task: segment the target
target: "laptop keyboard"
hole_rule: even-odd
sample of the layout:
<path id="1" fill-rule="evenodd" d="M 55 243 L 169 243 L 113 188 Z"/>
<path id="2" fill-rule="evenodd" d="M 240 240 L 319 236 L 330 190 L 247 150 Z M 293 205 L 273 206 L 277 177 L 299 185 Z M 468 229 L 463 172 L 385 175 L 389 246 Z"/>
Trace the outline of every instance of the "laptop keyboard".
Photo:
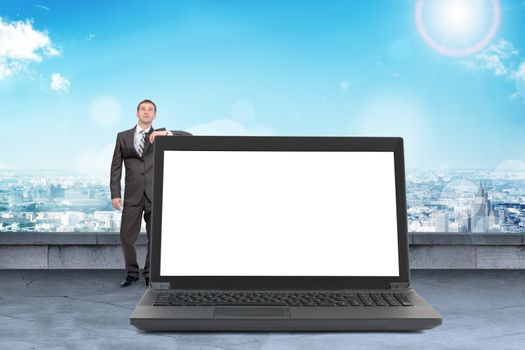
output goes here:
<path id="1" fill-rule="evenodd" d="M 413 306 L 406 295 L 402 293 L 396 293 L 364 292 L 360 293 L 342 292 L 161 292 L 157 297 L 153 306 L 268 306 L 323 307 L 382 306 Z"/>

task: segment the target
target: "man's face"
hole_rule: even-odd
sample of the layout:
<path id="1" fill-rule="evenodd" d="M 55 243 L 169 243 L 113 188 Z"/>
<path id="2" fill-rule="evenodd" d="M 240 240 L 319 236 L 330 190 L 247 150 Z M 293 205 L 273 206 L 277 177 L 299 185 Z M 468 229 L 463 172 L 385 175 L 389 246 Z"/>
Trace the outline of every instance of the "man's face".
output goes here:
<path id="1" fill-rule="evenodd" d="M 141 104 L 137 112 L 137 116 L 140 121 L 145 124 L 151 124 L 154 119 L 155 119 L 156 115 L 156 113 L 154 105 L 146 102 Z"/>

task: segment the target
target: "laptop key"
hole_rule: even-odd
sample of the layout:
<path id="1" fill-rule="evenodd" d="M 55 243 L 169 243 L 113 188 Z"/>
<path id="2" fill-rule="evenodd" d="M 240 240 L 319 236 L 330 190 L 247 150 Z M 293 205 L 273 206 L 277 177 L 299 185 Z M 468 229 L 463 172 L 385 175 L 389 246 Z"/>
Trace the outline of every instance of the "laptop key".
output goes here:
<path id="1" fill-rule="evenodd" d="M 386 296 L 385 299 L 389 304 L 391 306 L 401 306 L 401 304 L 394 298 L 390 296 Z"/>
<path id="2" fill-rule="evenodd" d="M 403 294 L 394 294 L 396 298 L 401 304 L 401 305 L 406 306 L 413 306 L 411 302 L 409 300 L 407 296 Z"/>
<path id="3" fill-rule="evenodd" d="M 401 305 L 404 306 L 414 306 L 407 300 L 400 300 Z"/>
<path id="4" fill-rule="evenodd" d="M 343 292 L 264 292 L 251 293 L 241 292 L 240 293 L 230 292 L 223 293 L 219 292 L 212 292 L 208 293 L 202 292 L 191 293 L 186 292 L 182 293 L 163 293 L 158 295 L 153 306 L 239 306 L 292 306 L 297 307 L 301 306 L 316 307 L 352 307 L 363 306 L 367 307 L 380 306 L 386 307 L 413 306 L 407 296 L 402 293 L 382 293 L 360 292 L 353 293 Z"/>

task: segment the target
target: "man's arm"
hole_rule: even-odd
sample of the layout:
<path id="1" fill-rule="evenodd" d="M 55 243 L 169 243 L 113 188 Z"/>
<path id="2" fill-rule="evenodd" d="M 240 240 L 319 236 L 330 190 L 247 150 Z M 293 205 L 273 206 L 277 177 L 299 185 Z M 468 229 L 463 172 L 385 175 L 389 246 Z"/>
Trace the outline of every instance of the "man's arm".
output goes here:
<path id="1" fill-rule="evenodd" d="M 117 135 L 116 143 L 114 151 L 111 165 L 110 178 L 110 189 L 111 193 L 112 205 L 115 209 L 119 209 L 122 207 L 121 196 L 121 187 L 122 165 L 123 157 L 122 153 L 122 149 L 120 144 L 119 135 Z"/>
<path id="2" fill-rule="evenodd" d="M 192 134 L 188 133 L 189 132 L 175 130 L 171 131 L 164 128 L 159 128 L 151 133 L 149 137 L 150 144 L 154 142 L 155 137 L 160 136 L 192 136 Z"/>

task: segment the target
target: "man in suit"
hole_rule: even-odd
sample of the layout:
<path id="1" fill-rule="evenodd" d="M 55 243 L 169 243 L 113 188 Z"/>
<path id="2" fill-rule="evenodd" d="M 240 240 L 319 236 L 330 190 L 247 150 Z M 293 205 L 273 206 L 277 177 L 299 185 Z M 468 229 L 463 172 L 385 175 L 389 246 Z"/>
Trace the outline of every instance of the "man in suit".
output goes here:
<path id="1" fill-rule="evenodd" d="M 156 136 L 173 136 L 192 135 L 183 131 L 169 131 L 164 128 L 154 129 L 151 124 L 156 117 L 156 104 L 150 100 L 143 100 L 138 104 L 136 114 L 138 121 L 135 127 L 118 133 L 111 166 L 110 184 L 112 203 L 113 208 L 121 210 L 123 204 L 120 232 L 120 237 L 125 261 L 126 277 L 119 286 L 126 287 L 139 280 L 139 267 L 136 256 L 135 243 L 139 235 L 143 214 L 146 225 L 148 248 L 143 273 L 146 285 L 149 286 L 149 268 L 150 262 L 149 258 L 151 229 L 151 212 L 153 176 L 153 148 L 152 144 Z M 124 204 L 121 199 L 121 187 L 122 161 L 125 166 L 125 177 Z"/>

